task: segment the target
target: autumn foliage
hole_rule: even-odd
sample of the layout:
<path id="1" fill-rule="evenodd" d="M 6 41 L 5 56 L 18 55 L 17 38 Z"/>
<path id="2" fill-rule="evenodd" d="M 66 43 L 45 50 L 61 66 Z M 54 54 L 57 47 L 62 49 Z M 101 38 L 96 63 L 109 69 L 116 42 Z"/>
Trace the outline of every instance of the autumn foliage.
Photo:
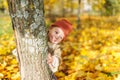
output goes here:
<path id="1" fill-rule="evenodd" d="M 81 29 L 75 29 L 68 38 L 67 41 L 63 43 L 63 63 L 60 67 L 60 72 L 56 73 L 60 80 L 115 80 L 115 79 L 120 72 L 118 71 L 120 71 L 119 66 L 120 68 L 120 61 L 119 63 L 120 57 L 120 50 L 119 39 L 120 33 L 119 19 L 116 17 L 82 17 L 81 20 Z"/>
<path id="2" fill-rule="evenodd" d="M 81 19 L 81 25 L 79 29 L 75 26 L 77 26 L 77 18 L 73 17 L 67 18 L 71 22 L 73 23 L 74 29 L 67 39 L 62 43 L 62 48 L 63 54 L 62 52 L 63 61 L 59 68 L 59 71 L 54 74 L 57 76 L 58 80 L 119 80 L 120 68 L 120 36 L 120 26 L 119 24 L 120 20 L 119 16 L 110 17 L 94 16 L 82 16 Z M 3 16 L 1 21 L 6 21 L 5 24 L 0 25 L 0 29 L 3 31 L 0 36 L 0 79 L 3 80 L 20 80 L 20 76 L 18 66 L 18 64 L 15 58 L 16 57 L 12 55 L 12 51 L 15 47 L 15 42 L 14 37 L 11 29 L 10 28 L 11 32 L 6 32 L 10 26 L 11 28 L 9 17 L 5 17 Z M 47 25 L 51 23 L 49 19 L 46 19 Z"/>

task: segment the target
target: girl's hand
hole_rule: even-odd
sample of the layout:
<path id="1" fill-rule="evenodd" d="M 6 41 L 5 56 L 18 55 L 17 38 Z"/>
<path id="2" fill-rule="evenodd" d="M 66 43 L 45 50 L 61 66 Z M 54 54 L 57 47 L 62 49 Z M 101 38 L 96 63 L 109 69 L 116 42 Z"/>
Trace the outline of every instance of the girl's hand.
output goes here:
<path id="1" fill-rule="evenodd" d="M 59 61 L 59 59 L 55 56 L 53 56 L 49 53 L 48 52 L 47 63 L 52 71 L 53 72 L 54 72 L 58 71 Z"/>
<path id="2" fill-rule="evenodd" d="M 53 62 L 53 57 L 49 52 L 48 54 L 47 63 L 50 64 Z"/>

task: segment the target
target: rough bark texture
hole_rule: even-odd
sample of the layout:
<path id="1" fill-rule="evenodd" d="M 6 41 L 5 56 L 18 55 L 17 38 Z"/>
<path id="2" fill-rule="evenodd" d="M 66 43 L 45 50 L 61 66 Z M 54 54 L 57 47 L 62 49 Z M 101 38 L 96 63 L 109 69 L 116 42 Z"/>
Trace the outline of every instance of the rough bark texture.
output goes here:
<path id="1" fill-rule="evenodd" d="M 47 42 L 47 37 L 45 25 L 44 19 L 44 15 L 43 0 L 8 0 L 9 10 L 12 22 L 13 29 L 15 34 L 17 45 L 18 56 L 20 69 L 21 79 L 22 80 L 51 80 L 51 71 L 50 71 L 46 62 L 47 52 L 48 47 Z"/>

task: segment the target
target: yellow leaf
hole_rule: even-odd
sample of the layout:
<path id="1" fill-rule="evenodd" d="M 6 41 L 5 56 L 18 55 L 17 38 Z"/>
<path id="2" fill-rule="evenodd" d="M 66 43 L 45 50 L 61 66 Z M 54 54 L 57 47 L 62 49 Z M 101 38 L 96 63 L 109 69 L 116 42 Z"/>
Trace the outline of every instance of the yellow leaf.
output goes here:
<path id="1" fill-rule="evenodd" d="M 4 76 L 1 72 L 0 74 L 0 78 L 3 78 Z"/>

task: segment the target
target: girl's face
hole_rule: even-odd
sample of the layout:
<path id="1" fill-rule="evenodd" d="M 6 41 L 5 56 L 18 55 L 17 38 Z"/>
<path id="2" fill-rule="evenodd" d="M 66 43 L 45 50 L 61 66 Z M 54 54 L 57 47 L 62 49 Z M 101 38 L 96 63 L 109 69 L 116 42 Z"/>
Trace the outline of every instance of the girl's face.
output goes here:
<path id="1" fill-rule="evenodd" d="M 52 43 L 56 43 L 57 44 L 61 42 L 64 38 L 65 37 L 64 33 L 61 28 L 57 27 L 54 27 L 50 29 L 48 33 L 49 41 Z"/>

